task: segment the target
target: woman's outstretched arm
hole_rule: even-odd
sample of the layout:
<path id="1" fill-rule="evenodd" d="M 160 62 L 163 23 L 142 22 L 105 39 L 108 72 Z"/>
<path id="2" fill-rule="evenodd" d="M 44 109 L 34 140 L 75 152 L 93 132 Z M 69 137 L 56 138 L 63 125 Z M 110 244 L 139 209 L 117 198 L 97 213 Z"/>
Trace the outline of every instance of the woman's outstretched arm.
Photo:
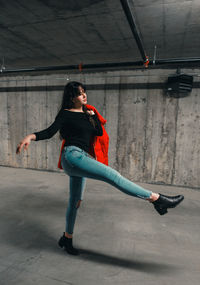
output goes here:
<path id="1" fill-rule="evenodd" d="M 41 131 L 30 134 L 25 137 L 18 145 L 16 150 L 16 154 L 19 154 L 24 146 L 24 150 L 27 150 L 30 144 L 31 140 L 37 141 L 51 138 L 60 128 L 62 124 L 63 116 L 64 115 L 60 112 L 56 117 L 54 122 L 47 128 Z"/>

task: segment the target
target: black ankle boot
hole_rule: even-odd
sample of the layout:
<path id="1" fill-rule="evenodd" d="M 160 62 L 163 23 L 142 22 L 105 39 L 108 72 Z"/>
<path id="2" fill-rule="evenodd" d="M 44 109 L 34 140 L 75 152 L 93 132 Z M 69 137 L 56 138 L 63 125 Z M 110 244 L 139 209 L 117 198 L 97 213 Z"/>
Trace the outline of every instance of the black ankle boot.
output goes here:
<path id="1" fill-rule="evenodd" d="M 168 212 L 167 209 L 170 208 L 175 208 L 184 198 L 184 196 L 183 195 L 173 196 L 169 196 L 163 195 L 159 193 L 160 194 L 159 198 L 155 201 L 153 202 L 154 206 L 154 207 L 158 212 L 161 215 L 163 215 L 167 213 Z"/>
<path id="2" fill-rule="evenodd" d="M 72 238 L 67 238 L 65 235 L 65 233 L 63 233 L 63 236 L 59 239 L 58 244 L 62 249 L 64 247 L 67 252 L 68 253 L 72 255 L 79 255 L 79 251 L 73 247 Z"/>

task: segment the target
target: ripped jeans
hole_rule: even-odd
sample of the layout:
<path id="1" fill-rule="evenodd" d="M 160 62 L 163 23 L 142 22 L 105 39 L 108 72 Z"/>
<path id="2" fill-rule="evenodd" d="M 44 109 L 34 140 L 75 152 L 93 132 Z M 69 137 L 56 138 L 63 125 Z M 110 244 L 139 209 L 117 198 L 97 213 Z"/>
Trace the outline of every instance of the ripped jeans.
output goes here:
<path id="1" fill-rule="evenodd" d="M 74 227 L 77 213 L 78 206 L 78 202 L 83 199 L 84 190 L 85 186 L 86 178 L 90 178 L 103 181 L 108 183 L 123 192 L 129 195 L 143 199 L 147 199 L 151 197 L 152 192 L 147 190 L 132 182 L 124 177 L 118 172 L 110 167 L 103 164 L 99 162 L 94 159 L 87 153 L 83 150 L 75 146 L 65 146 L 62 151 L 61 162 L 63 168 L 66 174 L 70 175 L 70 192 L 68 205 L 66 215 L 66 233 L 73 234 Z"/>

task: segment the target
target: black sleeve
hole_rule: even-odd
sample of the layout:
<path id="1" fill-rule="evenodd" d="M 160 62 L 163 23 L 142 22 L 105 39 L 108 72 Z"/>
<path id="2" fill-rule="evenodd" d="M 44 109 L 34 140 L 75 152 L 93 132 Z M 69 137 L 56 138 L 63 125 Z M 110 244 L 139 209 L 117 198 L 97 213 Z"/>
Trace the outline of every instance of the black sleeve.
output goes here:
<path id="1" fill-rule="evenodd" d="M 92 115 L 93 120 L 94 118 L 95 124 L 95 135 L 100 136 L 104 135 L 103 134 L 103 132 L 101 124 L 96 114 L 94 115 Z"/>
<path id="2" fill-rule="evenodd" d="M 60 128 L 61 128 L 63 120 L 63 116 L 62 112 L 59 112 L 59 113 L 56 117 L 53 123 L 47 128 L 41 131 L 33 133 L 36 135 L 36 141 L 41 140 L 49 139 L 49 138 L 53 137 Z"/>

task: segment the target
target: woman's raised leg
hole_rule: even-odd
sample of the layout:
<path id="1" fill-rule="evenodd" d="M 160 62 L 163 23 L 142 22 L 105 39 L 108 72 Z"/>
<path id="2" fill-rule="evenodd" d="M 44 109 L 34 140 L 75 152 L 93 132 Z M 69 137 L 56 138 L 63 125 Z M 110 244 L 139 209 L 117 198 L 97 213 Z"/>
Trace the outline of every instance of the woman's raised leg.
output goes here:
<path id="1" fill-rule="evenodd" d="M 119 189 L 121 191 L 129 195 L 144 199 L 149 199 L 153 193 L 151 191 L 147 190 L 136 184 L 124 177 L 117 171 L 112 168 L 101 163 L 97 161 L 92 158 L 85 152 L 79 148 L 74 146 L 70 146 L 65 149 L 65 151 L 62 156 L 62 164 L 64 169 L 66 173 L 74 176 L 85 177 L 94 179 L 104 181 Z"/>
<path id="2" fill-rule="evenodd" d="M 167 209 L 176 207 L 184 198 L 184 195 L 173 196 L 169 197 L 161 194 L 154 193 L 151 191 L 147 190 L 136 184 L 124 177 L 117 171 L 97 161 L 92 158 L 85 152 L 79 148 L 74 146 L 70 146 L 65 149 L 62 157 L 63 167 L 65 170 L 71 172 L 75 176 L 86 177 L 90 178 L 104 181 L 112 185 L 117 188 L 121 191 L 129 195 L 137 197 L 142 199 L 147 200 L 153 203 L 154 207 L 161 216 L 167 213 Z"/>

